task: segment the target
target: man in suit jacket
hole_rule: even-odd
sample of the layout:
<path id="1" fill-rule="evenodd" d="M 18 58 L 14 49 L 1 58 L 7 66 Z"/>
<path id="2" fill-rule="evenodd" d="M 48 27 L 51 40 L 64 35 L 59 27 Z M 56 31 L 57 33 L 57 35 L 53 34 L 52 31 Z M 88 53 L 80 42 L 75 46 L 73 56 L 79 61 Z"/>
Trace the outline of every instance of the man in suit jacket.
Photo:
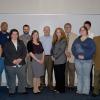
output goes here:
<path id="1" fill-rule="evenodd" d="M 67 37 L 67 41 L 68 47 L 66 51 L 67 59 L 66 69 L 65 74 L 65 82 L 66 86 L 70 91 L 74 90 L 74 86 L 75 76 L 75 68 L 74 57 L 71 50 L 72 46 L 72 45 L 74 41 L 77 37 L 77 34 L 76 34 L 72 32 L 71 33 L 72 25 L 70 23 L 66 23 L 64 26 L 65 32 Z M 68 84 L 68 79 L 69 79 L 69 83 Z M 69 75 L 69 78 L 68 77 Z"/>

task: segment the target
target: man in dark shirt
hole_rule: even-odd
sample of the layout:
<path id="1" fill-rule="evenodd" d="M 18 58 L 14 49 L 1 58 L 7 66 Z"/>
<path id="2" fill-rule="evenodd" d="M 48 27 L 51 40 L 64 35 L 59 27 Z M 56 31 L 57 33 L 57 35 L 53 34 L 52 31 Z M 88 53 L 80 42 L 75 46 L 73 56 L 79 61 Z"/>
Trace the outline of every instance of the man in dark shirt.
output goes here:
<path id="1" fill-rule="evenodd" d="M 1 25 L 0 29 L 1 27 L 0 36 L 0 45 L 2 48 L 3 50 L 3 47 L 5 44 L 9 39 L 9 33 L 7 32 L 8 28 L 8 26 L 7 22 L 2 22 Z M 1 57 L 4 63 L 4 55 L 3 52 Z M 1 74 L 0 76 L 0 86 L 1 84 Z M 7 76 L 7 71 L 6 74 L 6 79 L 8 79 Z"/>
<path id="2" fill-rule="evenodd" d="M 6 22 L 2 22 L 1 25 L 0 38 L 0 43 L 2 46 L 8 41 L 9 37 L 9 33 L 7 32 L 8 28 L 8 24 Z"/>

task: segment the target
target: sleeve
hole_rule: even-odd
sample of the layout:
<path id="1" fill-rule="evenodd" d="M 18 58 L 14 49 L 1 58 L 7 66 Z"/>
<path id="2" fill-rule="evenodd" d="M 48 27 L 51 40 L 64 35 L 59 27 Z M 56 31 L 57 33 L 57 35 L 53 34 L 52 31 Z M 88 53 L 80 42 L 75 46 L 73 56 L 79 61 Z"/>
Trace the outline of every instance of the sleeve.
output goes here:
<path id="1" fill-rule="evenodd" d="M 52 43 L 51 51 L 50 52 L 53 57 L 53 52 L 54 46 Z"/>
<path id="2" fill-rule="evenodd" d="M 5 60 L 6 58 L 8 62 L 11 63 L 13 62 L 13 57 L 12 56 L 14 55 L 11 55 L 11 52 L 9 48 L 9 43 L 6 43 L 4 46 L 3 51 L 4 49 L 4 54 Z"/>
<path id="3" fill-rule="evenodd" d="M 0 46 L 0 58 L 1 56 L 3 51 L 1 45 Z"/>
<path id="4" fill-rule="evenodd" d="M 93 56 L 93 61 L 95 61 L 96 53 L 96 51 Z M 96 41 L 95 37 L 93 39 L 96 46 Z"/>
<path id="5" fill-rule="evenodd" d="M 93 58 L 94 55 L 96 50 L 96 46 L 94 41 L 92 39 L 89 43 L 89 49 L 88 47 L 89 51 L 87 55 L 87 51 L 84 58 L 87 59 Z"/>
<path id="6" fill-rule="evenodd" d="M 25 58 L 27 54 L 27 50 L 25 45 L 23 41 L 21 41 L 22 52 L 21 55 L 21 59 L 25 59 Z"/>
<path id="7" fill-rule="evenodd" d="M 63 51 L 64 53 L 67 45 L 67 42 L 64 40 L 62 40 L 62 42 L 58 48 L 57 48 L 55 53 L 54 51 L 54 58 L 57 59 L 61 54 L 62 56 Z"/>
<path id="8" fill-rule="evenodd" d="M 32 44 L 30 40 L 27 44 L 27 47 L 28 53 L 32 52 Z"/>
<path id="9" fill-rule="evenodd" d="M 42 50 L 40 51 L 44 52 L 44 49 L 42 43 L 40 41 L 41 47 Z"/>
<path id="10" fill-rule="evenodd" d="M 71 50 L 75 58 L 78 58 L 78 54 L 77 54 L 75 45 L 77 41 L 78 40 L 75 40 L 72 45 L 72 46 Z"/>

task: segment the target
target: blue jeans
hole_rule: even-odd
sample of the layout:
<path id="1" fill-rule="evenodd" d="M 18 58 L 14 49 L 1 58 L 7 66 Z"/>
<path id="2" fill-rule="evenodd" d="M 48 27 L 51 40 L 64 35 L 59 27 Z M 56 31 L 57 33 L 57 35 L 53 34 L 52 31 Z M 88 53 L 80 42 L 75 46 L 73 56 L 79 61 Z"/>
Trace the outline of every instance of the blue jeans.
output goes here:
<path id="1" fill-rule="evenodd" d="M 4 59 L 0 57 L 0 77 L 2 73 L 4 68 Z"/>
<path id="2" fill-rule="evenodd" d="M 1 56 L 0 59 L 0 86 L 1 84 L 2 76 L 1 78 L 2 74 L 4 67 L 4 60 Z"/>
<path id="3" fill-rule="evenodd" d="M 90 74 L 92 66 L 92 60 L 81 60 L 75 59 L 75 65 L 77 76 L 77 93 L 82 94 L 89 94 L 90 88 Z"/>

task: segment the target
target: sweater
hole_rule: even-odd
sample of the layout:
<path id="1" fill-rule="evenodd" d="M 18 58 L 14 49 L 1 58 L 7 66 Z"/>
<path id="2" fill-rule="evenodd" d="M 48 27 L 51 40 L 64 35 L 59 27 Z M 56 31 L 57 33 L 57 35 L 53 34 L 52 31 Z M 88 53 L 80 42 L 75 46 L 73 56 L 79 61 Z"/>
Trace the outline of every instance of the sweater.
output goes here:
<path id="1" fill-rule="evenodd" d="M 74 42 L 72 46 L 72 52 L 76 59 L 80 59 L 78 57 L 79 55 L 83 55 L 84 57 L 83 61 L 84 60 L 91 60 L 92 59 L 94 54 L 96 50 L 96 46 L 94 42 L 91 38 L 88 38 L 83 41 L 81 41 L 80 37 L 81 39 L 80 35 Z"/>
<path id="2" fill-rule="evenodd" d="M 67 59 L 66 58 L 65 52 L 67 44 L 67 43 L 65 39 L 63 39 L 61 40 L 54 45 L 53 45 L 51 50 L 51 54 L 55 59 L 54 64 L 57 65 L 66 63 Z"/>

